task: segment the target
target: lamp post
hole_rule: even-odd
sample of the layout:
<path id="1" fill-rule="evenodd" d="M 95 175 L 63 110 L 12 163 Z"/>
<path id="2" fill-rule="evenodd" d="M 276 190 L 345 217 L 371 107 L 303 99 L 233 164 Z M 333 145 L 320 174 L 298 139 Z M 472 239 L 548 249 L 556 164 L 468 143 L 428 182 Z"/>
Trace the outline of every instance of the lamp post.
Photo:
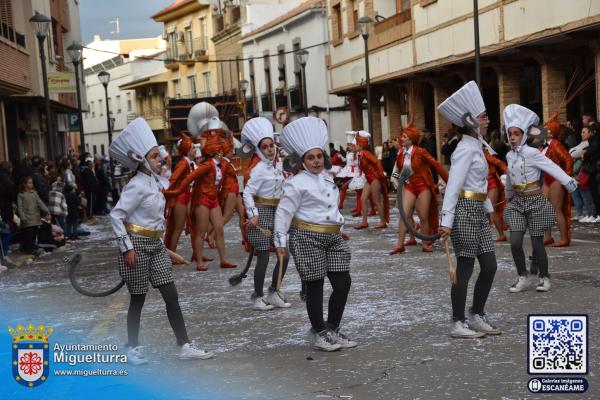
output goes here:
<path id="1" fill-rule="evenodd" d="M 473 0 L 474 16 L 474 33 L 475 55 L 475 73 L 476 81 L 477 85 L 481 88 L 480 79 L 481 79 L 480 70 L 480 48 L 479 27 L 478 4 L 477 0 Z"/>
<path id="2" fill-rule="evenodd" d="M 82 55 L 83 47 L 80 43 L 73 42 L 67 49 L 71 57 L 75 72 L 78 110 L 79 127 L 80 147 L 81 147 L 80 154 L 84 153 L 86 148 L 85 147 L 84 130 L 82 116 L 82 109 L 80 88 L 79 71 L 79 66 L 82 59 Z"/>
<path id="3" fill-rule="evenodd" d="M 363 16 L 357 20 L 361 30 L 361 34 L 364 40 L 364 52 L 366 75 L 366 81 L 367 103 L 368 110 L 367 114 L 368 118 L 368 130 L 371 135 L 374 136 L 373 130 L 372 113 L 372 104 L 371 100 L 370 79 L 369 64 L 368 53 L 368 40 L 370 29 L 374 21 L 369 16 Z"/>
<path id="4" fill-rule="evenodd" d="M 305 69 L 309 54 L 308 50 L 302 49 L 297 52 L 296 55 L 297 60 L 301 66 L 302 82 L 303 95 L 304 111 L 305 116 L 308 116 L 307 90 L 306 85 L 306 80 Z"/>
<path id="5" fill-rule="evenodd" d="M 110 80 L 110 75 L 107 71 L 102 71 L 98 75 L 99 80 L 103 86 L 105 91 L 105 95 L 106 109 L 107 117 L 108 139 L 108 145 L 110 146 L 112 139 L 112 130 L 110 118 L 110 111 L 108 99 L 108 94 L 107 90 L 108 84 Z"/>
<path id="6" fill-rule="evenodd" d="M 247 105 L 246 92 L 249 86 L 249 82 L 246 79 L 239 81 L 239 86 L 242 92 L 243 103 L 243 107 L 244 123 L 247 119 Z"/>
<path id="7" fill-rule="evenodd" d="M 44 48 L 44 41 L 45 41 L 49 25 L 51 21 L 48 17 L 36 11 L 34 16 L 30 18 L 29 22 L 33 23 L 35 28 L 36 34 L 38 41 L 42 72 L 42 77 L 45 101 L 46 123 L 46 128 L 48 136 L 48 152 L 50 160 L 54 160 L 55 156 L 56 146 L 55 142 L 56 140 L 52 122 L 49 92 L 47 76 L 46 59 Z"/>

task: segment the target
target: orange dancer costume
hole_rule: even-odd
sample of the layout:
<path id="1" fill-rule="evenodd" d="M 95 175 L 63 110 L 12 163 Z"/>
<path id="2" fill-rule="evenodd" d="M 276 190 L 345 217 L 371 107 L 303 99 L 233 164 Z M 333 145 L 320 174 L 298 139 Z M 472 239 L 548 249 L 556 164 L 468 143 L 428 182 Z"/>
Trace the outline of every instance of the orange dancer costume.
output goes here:
<path id="1" fill-rule="evenodd" d="M 380 192 L 383 197 L 382 201 L 378 197 L 375 199 L 378 203 L 378 209 L 380 216 L 380 225 L 376 226 L 377 229 L 381 229 L 386 228 L 389 221 L 389 202 L 387 182 L 383 167 L 380 160 L 368 150 L 370 133 L 363 131 L 359 131 L 356 137 L 357 146 L 361 148 L 357 153 L 360 171 L 365 175 L 369 187 L 365 186 L 365 192 L 368 188 L 368 196 L 373 194 L 372 184 L 377 180 L 380 185 Z M 363 200 L 362 210 L 363 222 L 355 227 L 355 229 L 363 229 L 368 227 L 367 218 L 367 209 L 366 202 L 367 198 Z"/>
<path id="2" fill-rule="evenodd" d="M 415 196 L 415 203 L 421 193 L 426 191 L 430 191 L 431 197 L 428 209 L 428 215 L 419 215 L 419 219 L 427 218 L 428 232 L 422 232 L 431 235 L 438 231 L 439 219 L 438 203 L 436 196 L 438 190 L 433 178 L 431 168 L 434 168 L 440 178 L 446 182 L 448 179 L 448 172 L 442 164 L 430 155 L 427 150 L 417 145 L 420 137 L 420 131 L 410 125 L 402 132 L 411 141 L 412 145 L 407 149 L 403 145 L 397 157 L 396 166 L 398 171 L 402 171 L 409 157 L 412 174 L 404 186 L 404 190 L 407 190 Z M 406 235 L 407 229 L 401 220 L 399 230 L 399 245 L 390 252 L 391 255 L 401 253 L 405 251 L 405 245 L 410 245 L 414 243 L 404 243 L 404 236 Z M 433 252 L 429 243 L 423 242 L 422 252 Z M 412 215 L 415 206 L 414 202 L 409 210 L 404 209 L 407 216 Z M 402 142 L 402 135 L 397 139 Z M 404 204 L 399 204 L 398 207 L 404 206 Z"/>
<path id="3" fill-rule="evenodd" d="M 544 174 L 543 183 L 543 191 L 556 210 L 557 214 L 557 224 L 559 228 L 561 240 L 555 244 L 550 231 L 546 232 L 544 244 L 550 244 L 554 243 L 552 247 L 566 247 L 570 245 L 571 231 L 570 220 L 571 206 L 570 202 L 571 196 L 560 183 L 548 174 Z M 547 123 L 547 127 L 553 138 L 546 140 L 544 145 L 538 149 L 552 161 L 563 169 L 567 175 L 572 176 L 573 170 L 573 159 L 566 148 L 558 139 L 561 127 L 557 119 L 558 113 L 555 112 Z"/>
<path id="4" fill-rule="evenodd" d="M 236 268 L 235 264 L 228 262 L 224 250 L 222 216 L 219 201 L 219 193 L 223 184 L 224 170 L 224 162 L 212 157 L 222 152 L 222 144 L 223 138 L 218 134 L 208 137 L 202 149 L 205 161 L 199 164 L 196 169 L 185 178 L 178 187 L 165 192 L 165 196 L 176 196 L 193 182 L 194 186 L 191 195 L 191 205 L 190 214 L 192 214 L 191 225 L 192 240 L 194 251 L 192 259 L 197 261 L 197 271 L 207 271 L 207 267 L 201 263 L 203 250 L 204 238 L 199 236 L 205 234 L 208 228 L 202 230 L 199 224 L 202 218 L 198 215 L 203 212 L 202 207 L 208 210 L 208 216 L 205 216 L 204 221 L 210 220 L 215 230 L 216 241 L 221 263 L 221 268 Z M 214 209 L 218 209 L 218 221 L 213 220 Z"/>
<path id="5" fill-rule="evenodd" d="M 237 171 L 235 167 L 226 156 L 234 153 L 233 136 L 229 140 L 225 140 L 223 144 L 223 154 L 225 155 L 222 160 L 224 173 L 222 186 L 219 195 L 219 201 L 223 214 L 223 225 L 227 224 L 233 215 L 233 211 L 237 210 L 239 217 L 239 224 L 242 237 L 245 238 L 245 212 L 239 188 Z M 245 241 L 243 240 L 243 245 Z"/>
<path id="6" fill-rule="evenodd" d="M 166 223 L 166 227 L 164 241 L 166 248 L 172 251 L 176 251 L 178 241 L 185 226 L 185 216 L 182 221 L 179 221 L 175 214 L 175 209 L 178 204 L 186 207 L 186 216 L 191 197 L 191 192 L 189 188 L 186 190 L 182 188 L 182 192 L 178 196 L 169 198 L 165 209 Z M 186 135 L 182 135 L 177 147 L 180 158 L 169 180 L 169 189 L 173 189 L 179 187 L 181 183 L 191 171 L 189 154 L 192 149 L 192 140 Z M 173 260 L 173 264 L 182 264 L 180 262 Z"/>
<path id="7" fill-rule="evenodd" d="M 507 165 L 501 160 L 489 153 L 488 149 L 484 145 L 483 149 L 488 165 L 488 196 L 492 202 L 494 209 L 493 220 L 499 235 L 495 242 L 505 242 L 507 239 L 504 233 L 505 228 L 504 227 L 503 213 L 506 204 L 504 186 L 502 183 L 500 176 L 506 174 L 507 169 Z M 492 190 L 497 189 L 497 196 Z"/>

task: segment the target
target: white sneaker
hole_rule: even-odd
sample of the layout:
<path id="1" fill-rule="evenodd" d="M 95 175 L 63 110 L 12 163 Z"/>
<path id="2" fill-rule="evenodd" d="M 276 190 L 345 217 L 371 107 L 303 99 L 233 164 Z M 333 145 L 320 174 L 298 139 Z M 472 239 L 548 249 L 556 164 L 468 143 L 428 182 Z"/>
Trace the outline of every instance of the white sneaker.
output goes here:
<path id="1" fill-rule="evenodd" d="M 4 272 L 8 270 L 8 267 L 5 266 L 0 264 L 0 273 Z"/>
<path id="2" fill-rule="evenodd" d="M 283 308 L 287 308 L 291 307 L 291 303 L 286 302 L 286 301 L 281 291 L 274 290 L 276 291 L 271 291 L 268 295 L 266 299 L 266 302 L 275 307 Z"/>
<path id="3" fill-rule="evenodd" d="M 600 216 L 599 216 L 595 218 L 590 221 L 591 222 L 596 223 L 600 223 Z"/>
<path id="4" fill-rule="evenodd" d="M 353 348 L 357 346 L 358 344 L 357 342 L 349 339 L 346 335 L 341 332 L 339 326 L 337 329 L 333 331 L 334 335 L 335 335 L 336 343 L 340 344 L 340 345 L 342 349 L 347 348 Z"/>
<path id="5" fill-rule="evenodd" d="M 581 217 L 578 221 L 582 223 L 586 223 L 589 222 L 590 216 L 583 216 L 585 217 Z"/>
<path id="6" fill-rule="evenodd" d="M 500 335 L 502 332 L 491 324 L 487 318 L 485 314 L 484 315 L 474 314 L 470 314 L 467 323 L 470 329 L 478 332 L 482 332 L 489 335 Z"/>
<path id="7" fill-rule="evenodd" d="M 509 288 L 509 292 L 514 293 L 520 292 L 529 289 L 529 288 L 531 284 L 527 275 L 522 275 L 520 276 L 519 276 L 517 281 Z"/>
<path id="8" fill-rule="evenodd" d="M 181 350 L 179 354 L 178 353 L 178 358 L 183 360 L 194 359 L 209 359 L 214 357 L 214 353 L 203 350 L 198 348 L 192 343 L 187 343 L 181 346 Z"/>
<path id="9" fill-rule="evenodd" d="M 536 291 L 541 292 L 548 292 L 551 288 L 551 283 L 549 278 L 547 277 L 545 277 L 540 279 L 539 283 L 536 288 Z"/>
<path id="10" fill-rule="evenodd" d="M 266 311 L 271 310 L 275 307 L 271 304 L 270 304 L 266 301 L 265 301 L 264 297 L 256 297 L 254 300 L 253 305 L 253 309 L 259 311 Z"/>
<path id="11" fill-rule="evenodd" d="M 133 365 L 140 365 L 147 364 L 148 362 L 143 353 L 143 346 L 139 346 L 135 347 L 129 347 L 127 351 L 127 355 L 128 363 L 132 364 Z"/>
<path id="12" fill-rule="evenodd" d="M 581 216 L 576 215 L 576 216 L 571 217 L 571 221 L 579 221 L 583 218 L 585 217 Z"/>
<path id="13" fill-rule="evenodd" d="M 310 343 L 312 347 L 318 350 L 325 351 L 329 352 L 338 350 L 343 346 L 336 342 L 336 336 L 334 332 L 328 329 L 326 329 L 318 333 L 311 328 L 309 335 Z"/>
<path id="14" fill-rule="evenodd" d="M 462 338 L 466 339 L 475 338 L 480 338 L 486 335 L 484 332 L 477 332 L 473 330 L 469 329 L 468 325 L 464 322 L 460 321 L 455 321 L 452 325 L 452 330 L 451 328 L 450 336 L 454 338 Z"/>

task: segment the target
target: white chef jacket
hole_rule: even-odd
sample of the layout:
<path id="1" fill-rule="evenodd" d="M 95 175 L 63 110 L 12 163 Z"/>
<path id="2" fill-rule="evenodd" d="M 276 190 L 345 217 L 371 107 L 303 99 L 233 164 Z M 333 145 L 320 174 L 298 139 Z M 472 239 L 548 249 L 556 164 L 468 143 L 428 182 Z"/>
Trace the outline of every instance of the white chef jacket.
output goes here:
<path id="1" fill-rule="evenodd" d="M 481 193 L 487 193 L 488 164 L 482 149 L 482 144 L 479 139 L 464 134 L 451 156 L 451 166 L 443 200 L 441 219 L 441 226 L 452 228 L 453 224 L 455 208 L 461 191 L 469 191 Z M 490 200 L 486 199 L 484 203 L 484 208 L 487 213 L 493 213 L 493 207 Z"/>
<path id="2" fill-rule="evenodd" d="M 344 225 L 344 218 L 338 210 L 339 192 L 332 178 L 326 171 L 316 175 L 304 170 L 283 183 L 283 193 L 276 211 L 274 227 L 274 243 L 276 247 L 286 247 L 287 243 L 286 236 L 288 232 L 293 218 L 297 218 L 301 220 L 315 224 L 330 225 Z"/>
<path id="3" fill-rule="evenodd" d="M 243 197 L 244 203 L 248 217 L 251 218 L 258 216 L 258 211 L 254 201 L 254 196 L 258 196 L 266 198 L 281 198 L 282 186 L 284 178 L 282 172 L 282 164 L 278 162 L 274 166 L 272 162 L 259 161 L 253 168 L 243 192 Z"/>
<path id="4" fill-rule="evenodd" d="M 127 251 L 133 249 L 133 245 L 124 226 L 124 222 L 126 222 L 154 230 L 160 231 L 164 230 L 164 220 L 165 198 L 161 190 L 162 188 L 157 176 L 153 174 L 149 175 L 142 172 L 138 172 L 131 179 L 123 189 L 119 201 L 113 209 L 110 214 L 112 221 L 112 228 L 117 238 L 117 242 L 122 253 Z"/>
<path id="5" fill-rule="evenodd" d="M 513 150 L 509 151 L 506 156 L 508 168 L 506 176 L 505 192 L 507 198 L 513 197 L 513 184 L 524 184 L 534 182 L 540 180 L 542 171 L 550 175 L 560 182 L 569 192 L 573 192 L 577 187 L 576 181 L 568 175 L 558 166 L 537 149 L 531 147 L 525 144 L 516 152 Z"/>

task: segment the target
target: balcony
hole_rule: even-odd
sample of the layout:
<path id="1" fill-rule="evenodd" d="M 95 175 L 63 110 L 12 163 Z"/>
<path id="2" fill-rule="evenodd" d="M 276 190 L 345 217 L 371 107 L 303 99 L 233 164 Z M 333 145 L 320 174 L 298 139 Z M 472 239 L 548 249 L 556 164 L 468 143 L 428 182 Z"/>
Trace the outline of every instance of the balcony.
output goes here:
<path id="1" fill-rule="evenodd" d="M 199 61 L 208 61 L 208 37 L 198 37 L 193 39 L 191 50 L 192 50 L 191 55 L 194 60 Z"/>
<path id="2" fill-rule="evenodd" d="M 303 104 L 302 89 L 301 85 L 296 87 L 290 87 L 288 91 L 289 95 L 290 105 L 291 111 L 302 111 L 303 109 Z"/>
<path id="3" fill-rule="evenodd" d="M 261 94 L 261 103 L 262 111 L 265 112 L 273 111 L 272 104 L 271 94 L 269 93 L 265 93 L 267 94 Z"/>
<path id="4" fill-rule="evenodd" d="M 382 21 L 375 23 L 374 28 L 374 34 L 369 37 L 369 48 L 376 48 L 409 37 L 412 33 L 411 10 L 407 9 L 388 18 Z"/>
<path id="5" fill-rule="evenodd" d="M 164 63 L 166 68 L 173 69 L 177 69 L 179 68 L 178 59 L 178 54 L 177 49 L 178 48 L 170 46 L 166 48 L 166 51 Z"/>
<path id="6" fill-rule="evenodd" d="M 279 89 L 274 92 L 275 104 L 275 108 L 282 107 L 288 107 L 288 100 L 286 91 L 282 89 Z"/>

